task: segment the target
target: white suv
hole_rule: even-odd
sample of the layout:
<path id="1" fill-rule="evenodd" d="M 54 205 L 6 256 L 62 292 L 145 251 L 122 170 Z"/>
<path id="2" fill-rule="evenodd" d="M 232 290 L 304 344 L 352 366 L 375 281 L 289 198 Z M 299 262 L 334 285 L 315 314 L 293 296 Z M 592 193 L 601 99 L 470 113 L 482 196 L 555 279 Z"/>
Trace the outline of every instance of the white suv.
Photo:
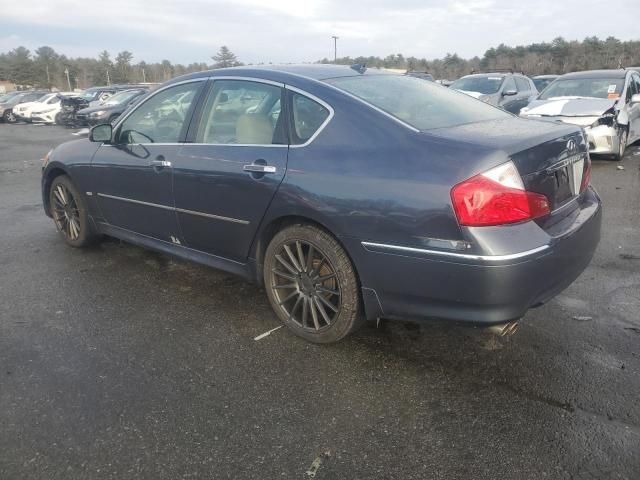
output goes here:
<path id="1" fill-rule="evenodd" d="M 19 104 L 13 108 L 13 113 L 17 120 L 20 120 L 28 122 L 32 122 L 32 112 L 46 109 L 59 104 L 60 100 L 57 93 L 50 93 L 41 98 L 36 101 Z M 65 92 L 60 92 L 62 94 L 68 94 Z"/>

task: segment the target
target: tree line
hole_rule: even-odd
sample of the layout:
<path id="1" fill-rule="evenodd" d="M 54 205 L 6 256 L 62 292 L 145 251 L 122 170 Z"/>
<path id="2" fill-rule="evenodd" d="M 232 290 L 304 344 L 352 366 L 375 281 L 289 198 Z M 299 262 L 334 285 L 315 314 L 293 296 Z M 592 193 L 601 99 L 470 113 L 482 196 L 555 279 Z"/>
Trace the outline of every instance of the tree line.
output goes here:
<path id="1" fill-rule="evenodd" d="M 444 58 L 432 60 L 410 56 L 406 57 L 399 53 L 382 57 L 345 57 L 336 59 L 336 63 L 348 65 L 353 64 L 364 64 L 368 67 L 393 68 L 421 71 L 427 71 L 439 79 L 456 79 L 473 71 L 489 71 L 493 69 L 512 69 L 531 76 L 543 74 L 560 74 L 585 70 L 617 68 L 621 66 L 640 66 L 640 41 L 621 41 L 613 37 L 602 40 L 594 36 L 580 41 L 569 41 L 559 37 L 550 42 L 534 43 L 529 45 L 512 47 L 502 44 L 486 51 L 482 57 L 477 56 L 469 59 L 463 59 L 455 53 L 448 53 Z M 335 63 L 325 58 L 320 63 Z"/>
<path id="2" fill-rule="evenodd" d="M 511 68 L 529 75 L 548 74 L 560 74 L 574 71 L 627 66 L 640 66 L 640 41 L 621 41 L 611 36 L 602 40 L 595 36 L 586 38 L 582 41 L 568 41 L 561 37 L 548 42 L 512 47 L 502 44 L 485 52 L 483 56 L 465 59 L 454 53 L 448 53 L 444 58 L 431 60 L 411 56 L 407 57 L 399 53 L 381 57 L 376 56 L 344 57 L 336 59 L 336 63 L 349 65 L 357 63 L 375 67 L 428 71 L 437 78 L 454 79 L 473 71 Z M 42 46 L 33 52 L 21 46 L 5 53 L 0 53 L 0 80 L 8 80 L 20 85 L 49 88 L 54 87 L 62 90 L 117 83 L 163 82 L 179 75 L 207 69 L 243 65 L 228 47 L 224 46 L 212 57 L 213 63 L 174 64 L 168 60 L 152 63 L 141 61 L 133 63 L 134 55 L 128 50 L 119 52 L 113 59 L 108 51 L 102 51 L 97 58 L 71 58 L 56 52 L 52 47 Z M 334 63 L 325 57 L 316 63 Z"/>
<path id="3" fill-rule="evenodd" d="M 61 90 L 82 89 L 97 85 L 137 83 L 161 83 L 177 76 L 203 70 L 241 65 L 236 56 L 226 46 L 222 46 L 216 55 L 212 56 L 213 64 L 201 63 L 193 63 L 188 65 L 174 64 L 168 60 L 152 63 L 141 61 L 133 63 L 134 54 L 126 50 L 118 53 L 113 59 L 107 50 L 100 52 L 97 58 L 71 58 L 57 52 L 49 46 L 43 46 L 32 52 L 22 45 L 6 53 L 0 53 L 0 80 L 7 80 L 21 86 L 29 86 L 41 88 L 56 88 Z"/>

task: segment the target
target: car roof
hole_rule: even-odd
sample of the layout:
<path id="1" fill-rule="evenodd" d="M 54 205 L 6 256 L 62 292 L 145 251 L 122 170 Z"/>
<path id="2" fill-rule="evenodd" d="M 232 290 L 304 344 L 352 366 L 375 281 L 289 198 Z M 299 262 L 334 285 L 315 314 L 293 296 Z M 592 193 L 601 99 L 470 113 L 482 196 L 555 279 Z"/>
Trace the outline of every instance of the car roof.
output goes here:
<path id="1" fill-rule="evenodd" d="M 629 70 L 619 69 L 610 69 L 606 70 L 594 70 L 570 73 L 562 75 L 560 78 L 564 79 L 585 78 L 617 78 L 624 79 L 628 71 Z"/>
<path id="2" fill-rule="evenodd" d="M 286 74 L 320 81 L 332 78 L 369 75 L 400 75 L 377 68 L 365 68 L 362 72 L 351 66 L 344 65 L 322 64 L 292 64 L 290 65 L 264 65 L 233 67 L 203 71 L 190 74 L 174 79 L 179 81 L 188 79 L 205 77 L 230 75 L 231 76 L 240 76 L 244 75 L 253 76 L 260 74 L 266 75 L 273 74 Z"/>
<path id="3" fill-rule="evenodd" d="M 546 79 L 557 78 L 561 75 L 551 74 L 547 74 L 543 75 L 538 75 L 531 78 L 535 79 Z"/>
<path id="4" fill-rule="evenodd" d="M 494 72 L 496 73 L 488 72 L 485 72 L 481 73 L 475 73 L 464 76 L 460 78 L 483 77 L 500 77 L 515 76 L 519 76 L 524 77 L 524 75 L 518 72 Z"/>

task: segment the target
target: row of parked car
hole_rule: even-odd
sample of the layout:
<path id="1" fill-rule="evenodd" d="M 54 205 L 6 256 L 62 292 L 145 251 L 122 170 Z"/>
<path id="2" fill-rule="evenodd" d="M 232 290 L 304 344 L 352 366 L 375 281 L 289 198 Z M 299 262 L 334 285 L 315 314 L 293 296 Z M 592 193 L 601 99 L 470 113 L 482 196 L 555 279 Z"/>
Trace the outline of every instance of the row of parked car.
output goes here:
<path id="1" fill-rule="evenodd" d="M 129 106 L 134 104 L 146 95 L 152 88 L 148 85 L 114 85 L 110 86 L 93 87 L 81 92 L 18 91 L 0 96 L 0 113 L 5 123 L 15 123 L 21 121 L 32 123 L 54 124 L 77 127 L 82 126 L 91 126 L 96 124 L 115 121 Z"/>
<path id="2" fill-rule="evenodd" d="M 623 157 L 626 146 L 640 139 L 640 68 L 599 70 L 570 73 L 561 76 L 547 75 L 531 78 L 521 73 L 506 71 L 470 74 L 451 83 L 450 88 L 458 90 L 482 101 L 523 117 L 567 123 L 583 127 L 588 138 L 590 153 L 608 155 L 618 160 Z"/>

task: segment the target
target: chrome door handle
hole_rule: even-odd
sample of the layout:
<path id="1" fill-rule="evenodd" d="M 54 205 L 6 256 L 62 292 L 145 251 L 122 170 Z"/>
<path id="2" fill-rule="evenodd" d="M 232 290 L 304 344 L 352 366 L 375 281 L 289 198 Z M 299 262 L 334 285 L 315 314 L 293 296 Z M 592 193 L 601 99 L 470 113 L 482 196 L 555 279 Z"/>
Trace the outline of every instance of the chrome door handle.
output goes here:
<path id="1" fill-rule="evenodd" d="M 171 167 L 171 162 L 166 160 L 154 160 L 151 162 L 151 166 L 156 167 Z"/>
<path id="2" fill-rule="evenodd" d="M 276 173 L 277 170 L 275 166 L 257 164 L 248 164 L 243 166 L 243 170 L 247 172 L 258 173 Z"/>

